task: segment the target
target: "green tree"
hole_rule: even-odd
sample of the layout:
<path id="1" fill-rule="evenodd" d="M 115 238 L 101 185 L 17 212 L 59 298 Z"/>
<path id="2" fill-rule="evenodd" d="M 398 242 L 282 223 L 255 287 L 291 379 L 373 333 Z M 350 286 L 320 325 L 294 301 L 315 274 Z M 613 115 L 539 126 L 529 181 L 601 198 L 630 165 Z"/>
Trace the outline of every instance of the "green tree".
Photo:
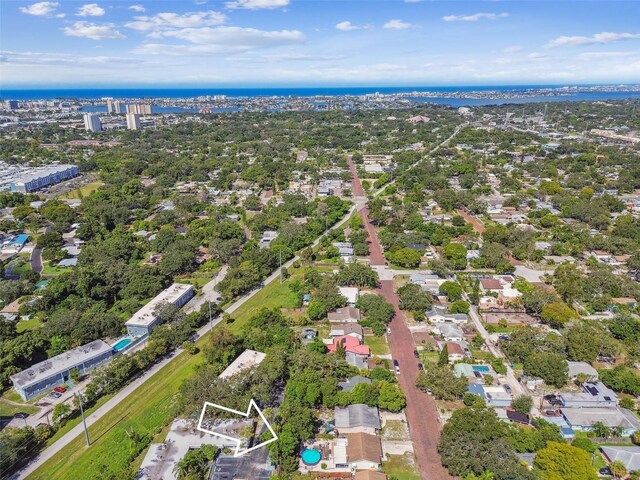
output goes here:
<path id="1" fill-rule="evenodd" d="M 68 404 L 64 403 L 59 403 L 55 405 L 52 414 L 52 419 L 54 424 L 58 424 L 68 416 L 71 412 L 71 408 Z"/>
<path id="2" fill-rule="evenodd" d="M 448 354 L 448 345 L 445 343 L 441 351 L 440 352 L 438 360 L 438 366 L 444 366 L 448 365 L 449 361 Z"/>
<path id="3" fill-rule="evenodd" d="M 429 310 L 433 305 L 433 299 L 431 294 L 423 290 L 418 284 L 408 283 L 397 290 L 400 301 L 400 307 L 402 310 L 413 311 L 422 311 Z"/>
<path id="4" fill-rule="evenodd" d="M 549 442 L 546 448 L 539 451 L 534 460 L 534 468 L 542 480 L 595 480 L 598 478 L 594 468 L 591 464 L 591 460 L 589 454 L 583 450 L 567 444 L 553 442 Z"/>
<path id="5" fill-rule="evenodd" d="M 612 474 L 614 479 L 619 480 L 624 479 L 628 472 L 626 467 L 624 463 L 619 460 L 615 460 L 609 464 L 609 468 Z"/>
<path id="6" fill-rule="evenodd" d="M 541 319 L 554 328 L 561 328 L 569 322 L 578 317 L 575 311 L 565 303 L 558 302 L 556 303 L 550 303 L 543 307 L 541 314 Z"/>
<path id="7" fill-rule="evenodd" d="M 459 243 L 452 242 L 447 245 L 444 249 L 444 254 L 446 258 L 450 262 L 454 269 L 458 270 L 462 270 L 466 268 L 467 262 L 467 250 L 465 246 Z"/>
<path id="8" fill-rule="evenodd" d="M 531 354 L 524 362 L 524 373 L 531 376 L 543 379 L 547 384 L 555 386 L 559 388 L 563 386 L 567 383 L 568 379 L 567 375 L 568 367 L 564 358 L 560 354 L 540 352 Z"/>
<path id="9" fill-rule="evenodd" d="M 378 406 L 379 408 L 393 412 L 399 412 L 405 407 L 406 403 L 404 394 L 398 385 L 384 381 L 379 387 Z"/>
<path id="10" fill-rule="evenodd" d="M 310 319 L 315 321 L 320 320 L 326 317 L 328 311 L 325 305 L 321 302 L 317 300 L 312 300 L 309 304 L 307 310 L 307 314 Z"/>
<path id="11" fill-rule="evenodd" d="M 456 282 L 451 281 L 447 281 L 440 285 L 439 290 L 441 294 L 446 295 L 449 301 L 456 301 L 461 300 L 463 291 L 461 286 Z"/>
<path id="12" fill-rule="evenodd" d="M 514 398 L 511 404 L 515 411 L 520 412 L 518 413 L 528 414 L 533 406 L 533 400 L 531 396 L 525 395 L 521 395 L 515 398 Z"/>
<path id="13" fill-rule="evenodd" d="M 416 267 L 420 265 L 421 255 L 418 251 L 406 247 L 400 249 L 391 255 L 390 260 L 394 263 L 400 266 L 408 268 Z"/>

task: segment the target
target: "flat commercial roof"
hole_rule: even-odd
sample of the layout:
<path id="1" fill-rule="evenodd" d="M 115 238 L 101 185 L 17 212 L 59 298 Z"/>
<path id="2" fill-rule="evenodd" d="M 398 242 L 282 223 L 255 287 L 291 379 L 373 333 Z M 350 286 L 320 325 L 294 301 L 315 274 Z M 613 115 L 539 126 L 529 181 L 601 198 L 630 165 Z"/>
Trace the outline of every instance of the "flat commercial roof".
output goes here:
<path id="1" fill-rule="evenodd" d="M 193 289 L 193 285 L 175 283 L 171 286 L 160 293 L 133 315 L 125 324 L 127 326 L 136 326 L 147 327 L 153 323 L 156 319 L 156 315 L 154 315 L 155 308 L 164 303 L 172 303 L 172 304 L 186 292 Z"/>
<path id="2" fill-rule="evenodd" d="M 112 347 L 100 339 L 68 351 L 36 364 L 29 368 L 10 377 L 15 386 L 25 388 L 53 375 L 66 371 L 75 367 L 106 352 L 112 351 Z"/>
<path id="3" fill-rule="evenodd" d="M 219 376 L 219 378 L 226 379 L 242 371 L 258 365 L 266 358 L 266 354 L 252 350 L 247 349 L 234 360 Z"/>
<path id="4" fill-rule="evenodd" d="M 26 172 L 22 172 L 18 174 L 14 177 L 13 182 L 17 184 L 24 184 L 30 181 L 46 177 L 52 174 L 61 173 L 71 169 L 78 166 L 70 164 L 63 164 L 59 165 L 54 165 L 37 168 L 32 169 Z"/>

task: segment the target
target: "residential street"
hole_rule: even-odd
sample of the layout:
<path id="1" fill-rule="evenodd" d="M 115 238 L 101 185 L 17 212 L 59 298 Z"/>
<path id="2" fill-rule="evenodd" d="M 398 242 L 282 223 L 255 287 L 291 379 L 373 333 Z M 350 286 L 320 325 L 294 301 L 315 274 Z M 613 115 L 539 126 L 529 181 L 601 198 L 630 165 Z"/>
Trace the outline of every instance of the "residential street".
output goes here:
<path id="1" fill-rule="evenodd" d="M 433 398 L 417 388 L 415 384 L 418 374 L 418 361 L 413 354 L 415 346 L 412 336 L 408 328 L 403 314 L 399 307 L 399 299 L 393 288 L 393 280 L 381 280 L 379 291 L 388 302 L 394 305 L 395 316 L 390 325 L 391 333 L 388 337 L 393 360 L 398 360 L 400 367 L 399 383 L 405 395 L 407 403 L 406 414 L 412 441 L 417 459 L 421 478 L 427 480 L 442 480 L 451 478 L 446 469 L 442 466 L 437 448 L 441 426 L 439 422 L 436 405 Z M 369 223 L 367 206 L 361 206 L 359 212 L 370 238 L 370 261 L 372 266 L 384 266 L 385 262 L 381 246 L 374 227 Z M 365 196 L 355 166 L 350 156 L 348 160 L 352 175 L 354 196 L 358 197 Z"/>

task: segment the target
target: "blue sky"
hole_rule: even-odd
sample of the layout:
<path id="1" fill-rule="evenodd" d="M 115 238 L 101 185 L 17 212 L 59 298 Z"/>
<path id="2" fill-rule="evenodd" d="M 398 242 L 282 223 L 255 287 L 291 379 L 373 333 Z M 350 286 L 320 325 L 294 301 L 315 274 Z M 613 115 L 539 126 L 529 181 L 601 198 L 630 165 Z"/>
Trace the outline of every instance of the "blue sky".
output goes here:
<path id="1" fill-rule="evenodd" d="M 0 81 L 3 88 L 79 86 L 315 86 L 342 85 L 391 86 L 625 83 L 640 83 L 640 2 L 590 1 L 463 1 L 397 0 L 393 1 L 269 0 L 96 1 L 98 3 L 62 0 L 38 2 L 3 0 L 0 6 Z"/>

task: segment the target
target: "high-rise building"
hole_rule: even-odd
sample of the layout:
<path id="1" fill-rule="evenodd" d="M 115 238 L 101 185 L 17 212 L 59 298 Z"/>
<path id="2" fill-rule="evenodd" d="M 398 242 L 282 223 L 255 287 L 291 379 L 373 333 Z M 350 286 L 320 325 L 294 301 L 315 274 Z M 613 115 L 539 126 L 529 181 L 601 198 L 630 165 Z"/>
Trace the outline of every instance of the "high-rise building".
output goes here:
<path id="1" fill-rule="evenodd" d="M 141 115 L 152 115 L 152 108 L 151 104 L 127 104 L 126 109 L 126 113 L 135 113 Z"/>
<path id="2" fill-rule="evenodd" d="M 126 115 L 127 127 L 130 130 L 140 130 L 141 128 L 140 115 L 136 113 L 127 113 Z"/>
<path id="3" fill-rule="evenodd" d="M 100 119 L 97 113 L 84 113 L 84 121 L 85 131 L 96 132 L 102 131 L 102 127 Z"/>
<path id="4" fill-rule="evenodd" d="M 108 99 L 107 100 L 107 111 L 109 114 L 114 113 L 118 113 L 116 114 L 122 113 L 122 102 L 118 100 Z"/>
<path id="5" fill-rule="evenodd" d="M 15 110 L 19 108 L 19 105 L 17 100 L 8 100 L 6 103 L 6 107 L 10 110 Z"/>

